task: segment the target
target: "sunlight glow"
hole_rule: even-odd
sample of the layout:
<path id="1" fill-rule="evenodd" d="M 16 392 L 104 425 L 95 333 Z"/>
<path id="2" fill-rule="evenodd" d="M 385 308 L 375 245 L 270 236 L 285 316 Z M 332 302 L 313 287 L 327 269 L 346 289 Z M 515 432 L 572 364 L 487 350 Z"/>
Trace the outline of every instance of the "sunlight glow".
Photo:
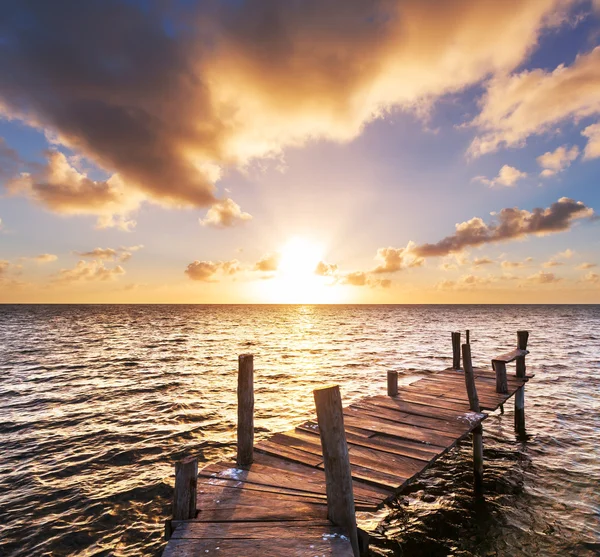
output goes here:
<path id="1" fill-rule="evenodd" d="M 280 258 L 276 276 L 262 285 L 263 294 L 267 301 L 274 303 L 339 303 L 341 295 L 340 289 L 335 284 L 335 280 L 330 277 L 323 277 L 315 274 L 316 265 L 323 259 L 325 252 L 324 246 L 303 237 L 293 237 L 279 250 Z"/>

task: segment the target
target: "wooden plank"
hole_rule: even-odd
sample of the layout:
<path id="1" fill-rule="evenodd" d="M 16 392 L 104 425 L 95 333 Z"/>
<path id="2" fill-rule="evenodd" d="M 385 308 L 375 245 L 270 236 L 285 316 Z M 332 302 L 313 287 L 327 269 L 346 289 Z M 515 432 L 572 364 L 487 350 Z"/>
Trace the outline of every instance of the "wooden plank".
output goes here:
<path id="1" fill-rule="evenodd" d="M 405 401 L 395 397 L 388 397 L 382 396 L 380 397 L 371 397 L 355 403 L 358 407 L 370 407 L 375 409 L 380 408 L 397 411 L 402 413 L 446 420 L 455 420 L 457 416 L 462 414 L 464 410 L 450 410 L 429 405 Z"/>
<path id="2" fill-rule="evenodd" d="M 530 353 L 528 350 L 523 350 L 518 348 L 514 350 L 503 354 L 499 356 L 495 357 L 492 361 L 496 360 L 497 361 L 501 361 L 507 363 L 511 362 L 515 360 L 519 357 L 523 357 Z"/>
<path id="3" fill-rule="evenodd" d="M 358 411 L 371 416 L 389 420 L 393 422 L 416 426 L 460 436 L 464 431 L 464 423 L 458 421 L 455 415 L 453 420 L 434 418 L 400 412 L 396 410 L 383 408 L 366 404 L 358 404 L 348 407 L 349 411 Z"/>
<path id="4" fill-rule="evenodd" d="M 325 557 L 353 557 L 353 552 L 349 540 L 333 533 L 329 530 L 323 529 L 320 534 L 313 537 L 309 537 L 300 533 L 295 539 L 281 539 L 276 541 L 272 539 L 260 540 L 233 540 L 211 539 L 204 540 L 194 539 L 172 539 L 164 550 L 163 557 L 197 557 L 201 555 L 213 555 L 255 557 L 302 557 L 314 556 Z"/>
<path id="5" fill-rule="evenodd" d="M 454 441 L 455 437 L 444 433 L 434 431 L 416 427 L 406 426 L 402 424 L 395 424 L 387 421 L 369 417 L 370 416 L 359 417 L 352 415 L 345 415 L 345 420 L 348 424 L 378 433 L 384 433 L 394 437 L 403 438 L 423 443 L 440 447 L 445 447 L 449 444 Z"/>
<path id="6" fill-rule="evenodd" d="M 262 453 L 267 454 L 291 461 L 305 464 L 309 466 L 316 467 L 322 463 L 322 456 L 313 454 L 291 447 L 283 445 L 271 440 L 263 440 L 256 445 L 255 450 Z"/>
<path id="7" fill-rule="evenodd" d="M 179 523 L 171 536 L 175 539 L 185 538 L 190 539 L 245 539 L 249 540 L 273 538 L 277 539 L 294 538 L 300 535 L 317 537 L 322 535 L 324 531 L 343 534 L 343 528 L 332 527 L 330 522 L 326 520 L 315 520 L 301 522 L 295 521 L 257 524 L 253 522 L 241 522 L 219 523 L 188 521 Z"/>

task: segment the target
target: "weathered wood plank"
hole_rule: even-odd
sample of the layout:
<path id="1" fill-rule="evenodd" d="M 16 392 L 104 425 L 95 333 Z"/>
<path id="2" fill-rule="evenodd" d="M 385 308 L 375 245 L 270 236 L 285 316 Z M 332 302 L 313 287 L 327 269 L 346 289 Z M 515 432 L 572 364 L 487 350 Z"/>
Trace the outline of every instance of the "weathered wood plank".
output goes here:
<path id="1" fill-rule="evenodd" d="M 530 353 L 528 350 L 523 350 L 518 348 L 511 351 L 500 355 L 492 359 L 492 361 L 501 361 L 505 363 L 509 363 L 515 360 L 519 357 L 523 357 Z"/>
<path id="2" fill-rule="evenodd" d="M 308 465 L 309 466 L 316 467 L 321 464 L 323 460 L 321 455 L 317 455 L 313 453 L 278 443 L 276 439 L 270 439 L 268 440 L 264 440 L 258 443 L 255 448 L 256 451 L 282 458 L 283 459 Z"/>
<path id="3" fill-rule="evenodd" d="M 280 539 L 293 538 L 299 535 L 321 535 L 324 531 L 328 530 L 334 533 L 343 534 L 344 530 L 339 527 L 332 527 L 331 523 L 326 520 L 303 521 L 305 522 L 292 521 L 281 523 L 266 523 L 258 524 L 251 522 L 211 523 L 192 521 L 187 521 L 179 523 L 173 533 L 173 539 L 262 539 L 275 538 Z"/>

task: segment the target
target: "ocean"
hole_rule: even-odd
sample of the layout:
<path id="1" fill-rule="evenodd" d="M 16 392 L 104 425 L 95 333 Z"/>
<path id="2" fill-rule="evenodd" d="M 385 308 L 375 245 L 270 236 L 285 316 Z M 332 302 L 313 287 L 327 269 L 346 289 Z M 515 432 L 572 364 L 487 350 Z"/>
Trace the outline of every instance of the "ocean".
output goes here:
<path id="1" fill-rule="evenodd" d="M 399 370 L 401 382 L 409 382 L 451 365 L 451 331 L 470 329 L 474 365 L 489 365 L 491 357 L 516 346 L 516 330 L 530 330 L 528 371 L 537 375 L 526 387 L 527 441 L 514 435 L 512 401 L 505 414 L 495 413 L 484 422 L 484 499 L 473 495 L 471 448 L 468 440 L 442 458 L 385 511 L 359 517 L 361 524 L 373 530 L 372 555 L 399 556 L 600 556 L 600 306 L 485 306 L 409 306 L 51 305 L 0 305 L 0 553 L 3 557 L 70 556 L 159 556 L 163 547 L 163 523 L 170 515 L 174 461 L 192 453 L 205 463 L 235 454 L 237 355 L 253 352 L 255 365 L 255 420 L 257 440 L 290 428 L 310 416 L 314 409 L 312 390 L 325 384 L 339 383 L 345 404 L 366 395 L 386 393 L 386 370 Z"/>

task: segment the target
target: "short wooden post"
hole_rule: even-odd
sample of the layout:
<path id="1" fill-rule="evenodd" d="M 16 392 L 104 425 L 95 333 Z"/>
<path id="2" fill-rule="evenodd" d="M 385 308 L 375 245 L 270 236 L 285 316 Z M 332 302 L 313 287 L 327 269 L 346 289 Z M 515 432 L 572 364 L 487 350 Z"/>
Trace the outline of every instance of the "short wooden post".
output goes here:
<path id="1" fill-rule="evenodd" d="M 466 344 L 470 344 L 470 330 L 467 329 L 466 332 Z"/>
<path id="2" fill-rule="evenodd" d="M 463 361 L 463 365 L 468 396 L 471 411 L 480 412 L 480 405 L 476 388 L 472 364 L 470 345 L 464 343 L 462 347 Z M 483 487 L 483 453 L 482 426 L 480 423 L 473 431 L 473 455 L 474 477 L 474 485 L 476 492 L 481 492 Z"/>
<path id="3" fill-rule="evenodd" d="M 323 463 L 325 472 L 328 518 L 332 523 L 346 529 L 349 536 L 355 557 L 359 557 L 359 548 L 351 470 L 344 426 L 341 396 L 338 385 L 329 387 L 314 390 L 314 396 L 323 455 Z"/>
<path id="4" fill-rule="evenodd" d="M 460 353 L 460 332 L 452 332 L 453 360 L 453 369 L 460 369 L 461 354 Z"/>
<path id="5" fill-rule="evenodd" d="M 237 464 L 240 466 L 248 466 L 252 463 L 253 459 L 254 423 L 253 419 L 254 415 L 253 366 L 253 354 L 241 354 L 238 359 L 238 385 L 237 389 L 238 405 L 237 446 Z"/>
<path id="6" fill-rule="evenodd" d="M 389 370 L 387 372 L 387 392 L 388 396 L 398 396 L 398 372 Z"/>
<path id="7" fill-rule="evenodd" d="M 198 462 L 196 457 L 188 457 L 175 464 L 175 485 L 173 503 L 173 520 L 188 520 L 196 517 L 196 498 L 197 484 Z"/>
<path id="8" fill-rule="evenodd" d="M 525 397 L 525 386 L 519 388 L 515 394 L 515 430 L 520 435 L 525 435 Z M 516 360 L 516 373 L 517 377 L 524 378 L 526 375 L 526 371 L 525 356 L 519 356 Z M 526 350 L 527 348 L 529 333 L 528 331 L 517 331 L 518 344 L 517 347 L 522 350 Z"/>
<path id="9" fill-rule="evenodd" d="M 501 393 L 508 393 L 508 386 L 507 377 L 506 362 L 498 360 L 492 360 L 492 366 L 495 372 L 496 376 L 496 392 Z"/>

